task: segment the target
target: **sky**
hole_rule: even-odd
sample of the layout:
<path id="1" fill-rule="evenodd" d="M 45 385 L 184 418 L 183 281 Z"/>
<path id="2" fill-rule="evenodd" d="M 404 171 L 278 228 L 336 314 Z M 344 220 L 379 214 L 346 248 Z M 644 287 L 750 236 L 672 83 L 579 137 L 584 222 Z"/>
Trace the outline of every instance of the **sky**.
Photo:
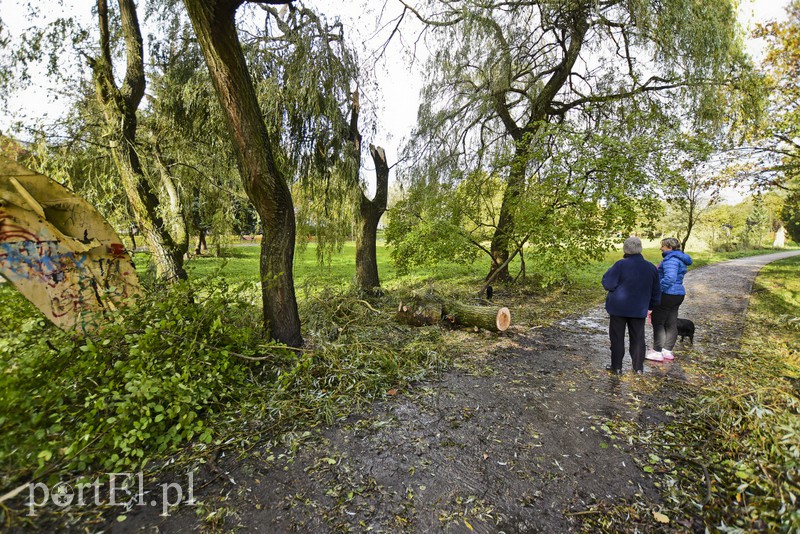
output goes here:
<path id="1" fill-rule="evenodd" d="M 390 165 L 397 161 L 397 151 L 414 126 L 419 103 L 418 94 L 422 86 L 421 77 L 422 61 L 418 60 L 411 65 L 408 60 L 409 49 L 407 45 L 414 44 L 396 38 L 392 42 L 385 56 L 374 64 L 375 74 L 379 81 L 382 94 L 378 96 L 362 94 L 362 100 L 366 99 L 375 106 L 378 123 L 374 138 L 365 137 L 365 142 L 384 147 Z M 374 49 L 385 41 L 387 30 L 375 31 L 375 10 L 383 7 L 383 2 L 369 2 L 365 0 L 351 0 L 347 2 L 331 2 L 323 0 L 306 0 L 321 11 L 337 14 L 341 17 L 354 42 L 363 44 L 366 49 Z M 41 89 L 28 91 L 11 99 L 12 110 L 24 112 L 29 122 L 35 122 L 45 116 L 50 118 L 57 117 L 64 105 L 54 98 L 55 92 L 47 88 L 46 78 L 40 81 Z M 781 19 L 785 16 L 785 7 L 790 0 L 740 0 L 740 21 L 749 31 L 755 23 Z M 24 19 L 20 0 L 0 0 L 0 18 L 11 32 L 18 32 L 29 24 Z M 94 0 L 65 0 L 65 11 L 73 10 L 85 14 L 90 14 Z M 763 49 L 763 42 L 751 38 L 747 41 L 749 49 L 758 62 Z M 11 122 L 11 117 L 0 110 L 0 131 L 6 132 Z M 389 0 L 386 11 L 400 13 L 400 4 Z M 384 13 L 384 20 L 391 20 L 393 13 Z M 365 165 L 371 165 L 370 158 L 362 158 Z"/>

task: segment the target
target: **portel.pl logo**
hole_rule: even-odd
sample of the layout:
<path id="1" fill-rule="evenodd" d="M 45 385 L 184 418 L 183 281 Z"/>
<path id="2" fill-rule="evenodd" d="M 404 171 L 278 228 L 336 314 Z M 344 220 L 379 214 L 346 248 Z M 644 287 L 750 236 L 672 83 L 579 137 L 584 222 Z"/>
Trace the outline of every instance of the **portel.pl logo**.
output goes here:
<path id="1" fill-rule="evenodd" d="M 107 473 L 108 482 L 103 482 L 98 478 L 91 482 L 82 482 L 71 485 L 65 482 L 59 482 L 51 486 L 41 483 L 28 483 L 28 516 L 37 516 L 37 509 L 50 504 L 62 509 L 90 505 L 122 506 L 129 510 L 136 506 L 161 506 L 162 516 L 168 516 L 170 508 L 180 505 L 194 505 L 193 486 L 193 472 L 188 472 L 185 489 L 178 481 L 159 485 L 155 491 L 144 489 L 143 472 L 137 473 Z"/>

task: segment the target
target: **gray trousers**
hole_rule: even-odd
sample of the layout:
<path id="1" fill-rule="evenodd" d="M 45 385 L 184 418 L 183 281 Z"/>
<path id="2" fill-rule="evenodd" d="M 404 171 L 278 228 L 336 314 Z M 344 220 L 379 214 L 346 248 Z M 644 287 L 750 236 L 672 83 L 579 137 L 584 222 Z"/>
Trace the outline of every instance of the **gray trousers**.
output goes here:
<path id="1" fill-rule="evenodd" d="M 653 309 L 651 317 L 654 344 L 653 349 L 659 353 L 663 348 L 672 351 L 676 343 L 678 334 L 677 329 L 677 321 L 679 308 L 685 297 L 684 295 L 678 295 L 662 294 L 661 299 L 661 304 Z"/>

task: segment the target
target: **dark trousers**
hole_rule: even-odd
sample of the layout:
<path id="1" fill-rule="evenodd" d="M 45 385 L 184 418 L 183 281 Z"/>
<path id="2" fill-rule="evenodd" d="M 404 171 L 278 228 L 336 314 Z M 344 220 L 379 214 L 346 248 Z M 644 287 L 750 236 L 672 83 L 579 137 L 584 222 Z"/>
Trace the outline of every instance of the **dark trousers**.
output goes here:
<path id="1" fill-rule="evenodd" d="M 672 351 L 676 343 L 677 337 L 677 321 L 679 308 L 686 296 L 680 295 L 662 294 L 661 303 L 652 310 L 651 320 L 653 329 L 654 350 L 660 352 L 663 348 Z"/>
<path id="2" fill-rule="evenodd" d="M 610 315 L 609 330 L 609 336 L 611 344 L 611 364 L 614 369 L 621 369 L 624 355 L 625 341 L 625 331 L 627 326 L 629 337 L 629 350 L 632 361 L 632 366 L 634 370 L 643 370 L 646 346 L 645 341 L 645 318 L 634 318 Z"/>

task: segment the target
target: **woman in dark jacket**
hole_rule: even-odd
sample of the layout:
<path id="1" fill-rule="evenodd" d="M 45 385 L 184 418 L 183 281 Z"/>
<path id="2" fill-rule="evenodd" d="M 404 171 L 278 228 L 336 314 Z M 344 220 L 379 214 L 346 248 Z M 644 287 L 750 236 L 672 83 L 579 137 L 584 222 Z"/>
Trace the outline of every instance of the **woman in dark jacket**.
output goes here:
<path id="1" fill-rule="evenodd" d="M 658 266 L 658 270 L 662 295 L 660 304 L 652 309 L 651 321 L 653 330 L 654 350 L 647 353 L 646 359 L 656 361 L 671 360 L 675 357 L 672 351 L 678 337 L 677 326 L 678 312 L 686 294 L 683 279 L 692 261 L 690 256 L 681 251 L 681 246 L 678 240 L 674 238 L 666 238 L 661 241 L 662 261 Z"/>
<path id="2" fill-rule="evenodd" d="M 655 266 L 642 257 L 642 242 L 636 237 L 629 237 L 623 244 L 624 259 L 618 261 L 603 275 L 602 285 L 608 292 L 605 306 L 610 316 L 609 327 L 609 335 L 611 346 L 611 364 L 605 368 L 615 374 L 621 374 L 624 354 L 624 342 L 626 326 L 629 334 L 629 349 L 634 372 L 642 374 L 646 348 L 645 337 L 645 321 L 648 311 L 659 303 L 661 290 L 659 284 L 658 272 Z"/>

